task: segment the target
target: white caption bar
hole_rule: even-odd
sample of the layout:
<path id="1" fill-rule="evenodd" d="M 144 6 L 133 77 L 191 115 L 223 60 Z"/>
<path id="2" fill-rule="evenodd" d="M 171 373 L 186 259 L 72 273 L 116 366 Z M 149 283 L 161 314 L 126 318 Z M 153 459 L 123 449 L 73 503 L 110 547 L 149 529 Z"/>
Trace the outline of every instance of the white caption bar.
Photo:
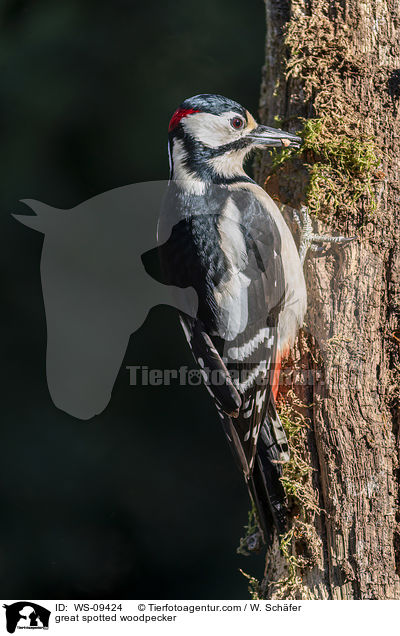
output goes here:
<path id="1" fill-rule="evenodd" d="M 285 635 L 291 633 L 300 636 L 321 633 L 325 635 L 350 634 L 354 629 L 366 636 L 379 634 L 384 624 L 397 624 L 400 607 L 400 601 L 240 601 L 236 600 L 182 601 L 171 600 L 85 601 L 74 600 L 56 601 L 37 600 L 33 601 L 0 600 L 0 634 L 30 635 L 35 632 L 35 636 L 68 635 L 72 636 L 145 634 L 149 636 L 156 634 L 170 634 L 175 636 L 208 633 L 212 636 L 229 629 L 229 636 L 252 634 L 270 634 L 276 629 Z"/>

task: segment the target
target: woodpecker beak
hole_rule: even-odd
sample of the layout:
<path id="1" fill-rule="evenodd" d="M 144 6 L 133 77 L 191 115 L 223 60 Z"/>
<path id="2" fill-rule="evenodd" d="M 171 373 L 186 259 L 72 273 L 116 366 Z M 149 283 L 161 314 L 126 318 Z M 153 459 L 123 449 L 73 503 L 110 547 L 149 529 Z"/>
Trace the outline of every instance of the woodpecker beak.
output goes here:
<path id="1" fill-rule="evenodd" d="M 248 138 L 253 140 L 254 146 L 265 147 L 276 147 L 299 148 L 302 142 L 301 138 L 290 133 L 280 130 L 261 125 L 258 125 L 248 136 Z"/>

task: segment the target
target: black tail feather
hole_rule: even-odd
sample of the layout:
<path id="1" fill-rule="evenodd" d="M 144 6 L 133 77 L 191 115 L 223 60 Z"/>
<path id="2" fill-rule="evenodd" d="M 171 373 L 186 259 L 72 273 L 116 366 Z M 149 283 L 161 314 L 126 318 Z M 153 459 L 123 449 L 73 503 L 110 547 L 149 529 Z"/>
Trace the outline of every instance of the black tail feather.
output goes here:
<path id="1" fill-rule="evenodd" d="M 273 537 L 273 527 L 277 529 L 278 534 L 284 534 L 286 530 L 287 514 L 286 495 L 281 481 L 282 469 L 280 461 L 279 449 L 273 437 L 269 426 L 263 426 L 257 445 L 257 452 L 253 472 L 248 481 L 249 492 L 257 511 L 260 525 L 264 535 L 265 544 L 269 545 Z"/>

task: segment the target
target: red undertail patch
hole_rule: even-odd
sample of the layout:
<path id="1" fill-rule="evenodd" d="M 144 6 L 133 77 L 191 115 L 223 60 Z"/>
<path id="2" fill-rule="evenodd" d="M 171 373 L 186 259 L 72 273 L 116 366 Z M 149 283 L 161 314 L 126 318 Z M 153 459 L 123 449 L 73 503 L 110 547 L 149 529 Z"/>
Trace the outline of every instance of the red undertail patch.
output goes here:
<path id="1" fill-rule="evenodd" d="M 289 355 L 290 351 L 289 347 L 285 347 L 283 351 L 278 351 L 276 357 L 273 377 L 272 384 L 272 393 L 276 401 L 277 399 L 277 395 L 279 391 L 279 386 L 281 369 L 282 363 Z"/>
<path id="2" fill-rule="evenodd" d="M 275 401 L 277 398 L 277 396 L 279 388 L 279 382 L 281 369 L 281 365 L 282 357 L 280 352 L 277 352 L 277 354 L 275 362 L 273 378 L 272 383 L 272 391 Z"/>

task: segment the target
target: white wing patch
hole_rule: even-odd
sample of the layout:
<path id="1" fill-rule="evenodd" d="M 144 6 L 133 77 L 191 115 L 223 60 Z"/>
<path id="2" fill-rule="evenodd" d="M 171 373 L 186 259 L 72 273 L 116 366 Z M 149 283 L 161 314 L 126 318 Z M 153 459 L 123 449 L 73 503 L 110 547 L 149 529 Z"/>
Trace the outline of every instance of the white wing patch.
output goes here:
<path id="1" fill-rule="evenodd" d="M 245 329 L 248 321 L 248 288 L 252 280 L 244 272 L 247 265 L 247 253 L 245 240 L 240 223 L 240 211 L 229 198 L 217 224 L 220 237 L 220 245 L 225 257 L 227 269 L 221 281 L 214 291 L 214 295 L 224 323 L 220 327 L 219 336 L 227 340 L 232 340 Z"/>

